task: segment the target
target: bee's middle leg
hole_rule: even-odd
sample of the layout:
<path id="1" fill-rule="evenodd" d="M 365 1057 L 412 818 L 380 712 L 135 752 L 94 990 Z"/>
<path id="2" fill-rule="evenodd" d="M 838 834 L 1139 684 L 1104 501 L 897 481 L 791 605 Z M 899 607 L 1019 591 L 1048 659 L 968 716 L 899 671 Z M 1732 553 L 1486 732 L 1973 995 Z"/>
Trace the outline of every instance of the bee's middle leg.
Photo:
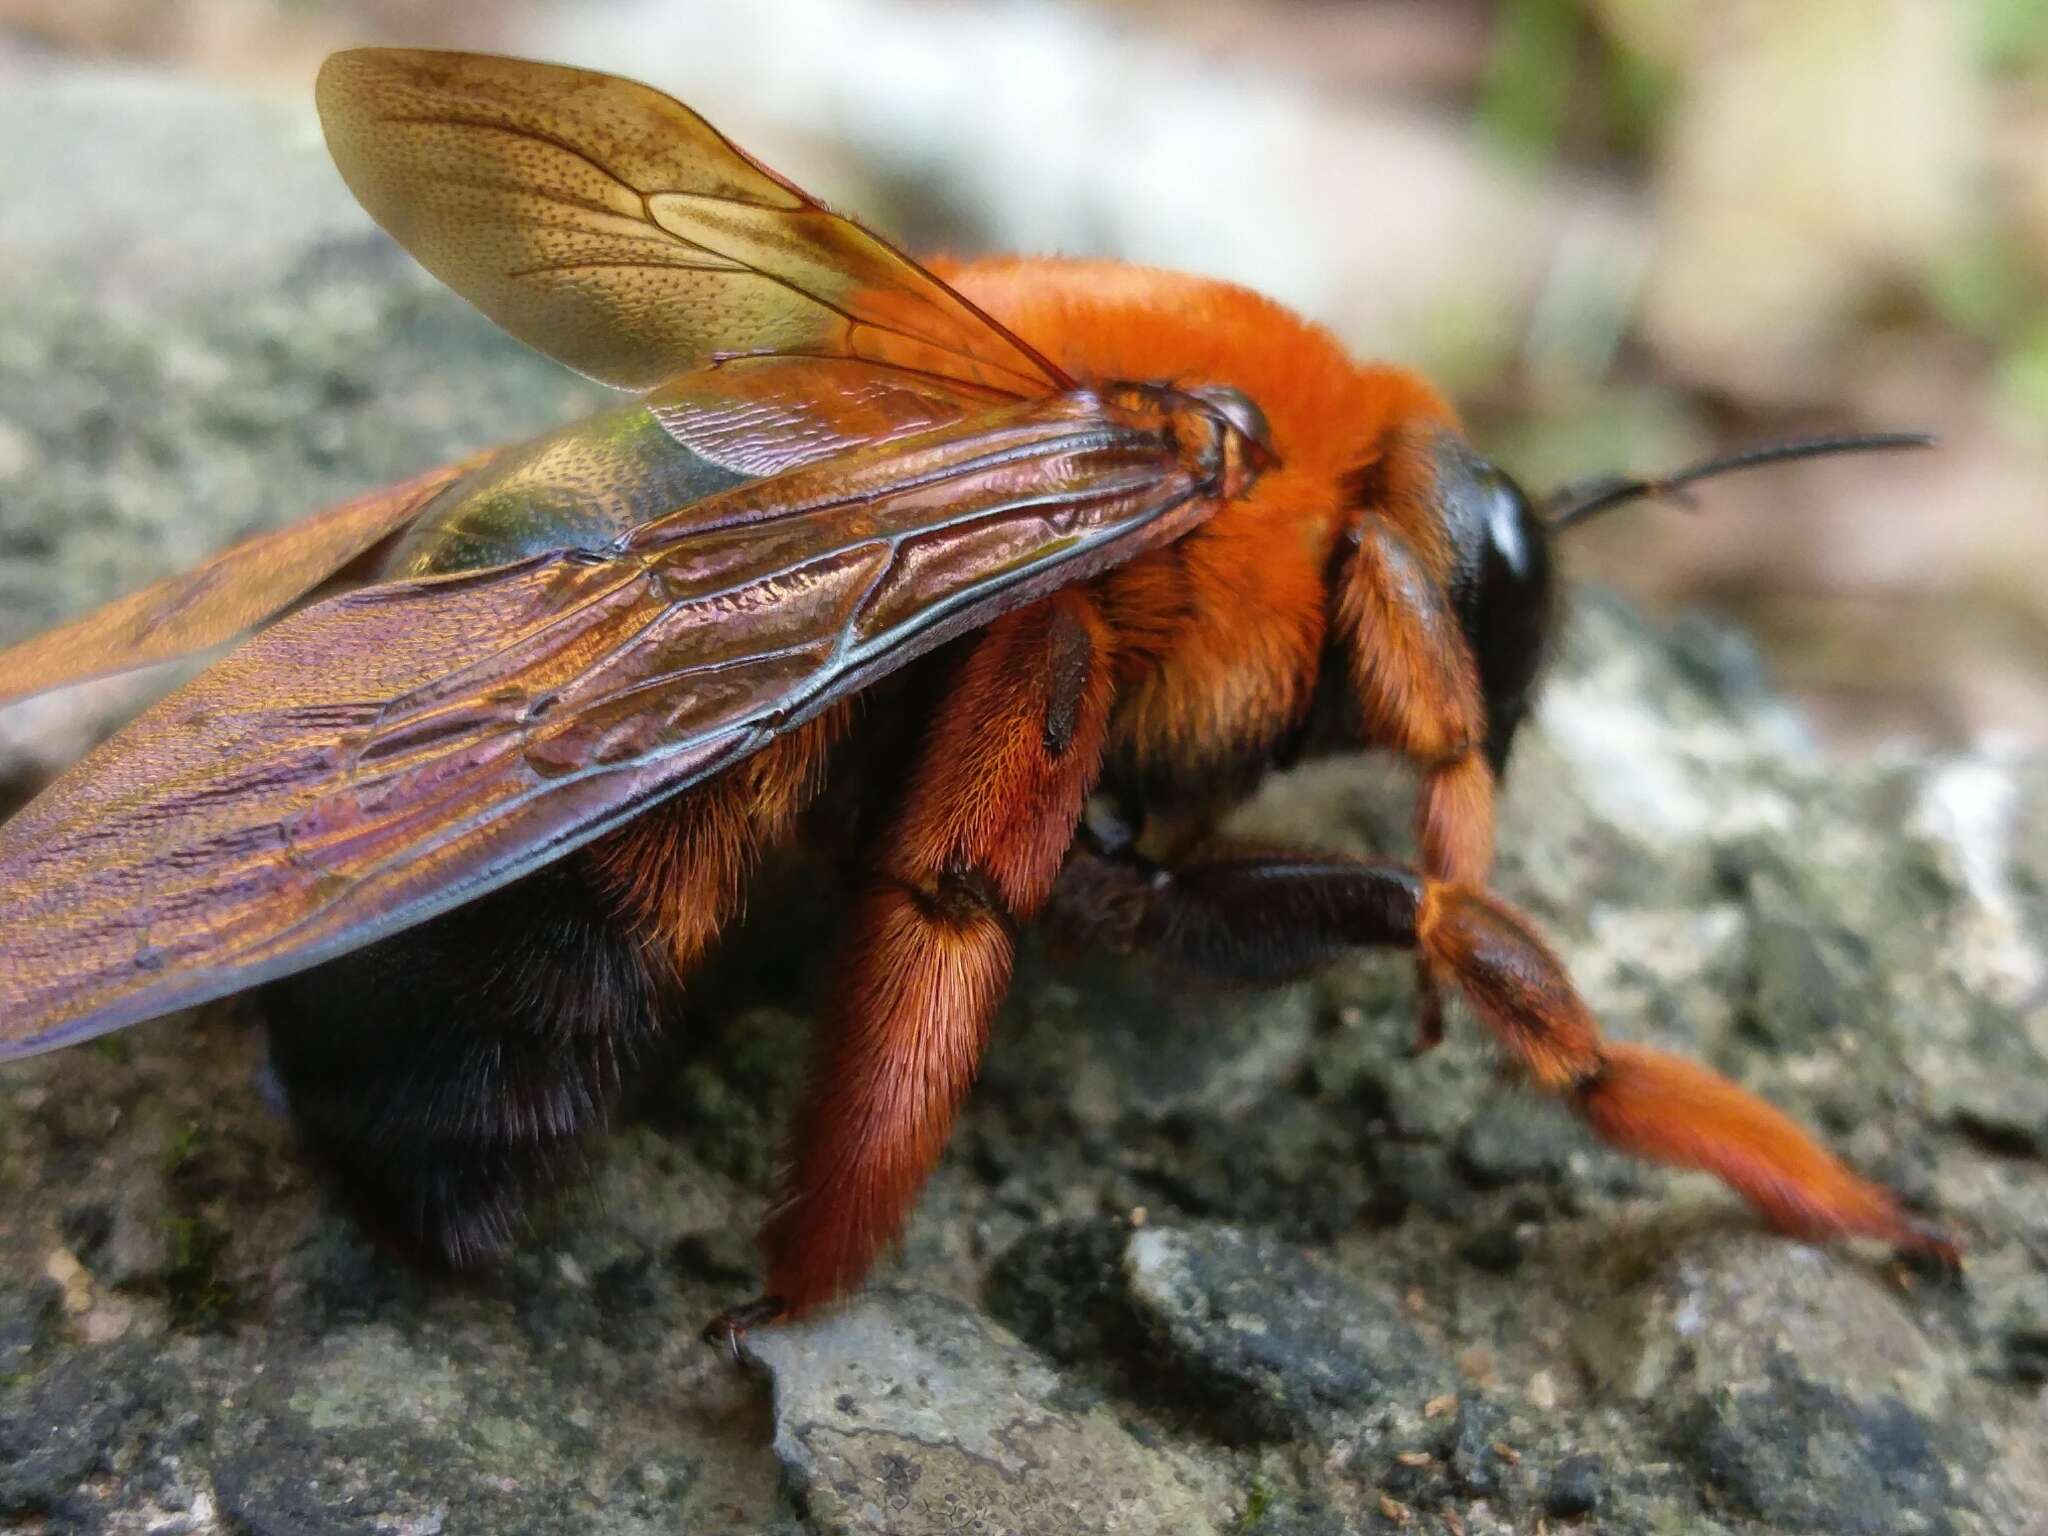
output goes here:
<path id="1" fill-rule="evenodd" d="M 1049 894 L 1100 763 L 1110 695 L 1106 631 L 1085 595 L 1071 589 L 1004 617 L 976 638 L 930 725 L 892 826 L 871 857 L 868 887 L 856 906 L 835 992 L 824 1020 L 809 1101 L 799 1121 L 785 1196 L 763 1232 L 769 1295 L 712 1321 L 705 1337 L 721 1343 L 762 1322 L 806 1312 L 855 1286 L 900 1230 L 938 1157 L 977 1068 L 989 1023 L 1010 982 L 1014 926 L 1034 915 Z"/>

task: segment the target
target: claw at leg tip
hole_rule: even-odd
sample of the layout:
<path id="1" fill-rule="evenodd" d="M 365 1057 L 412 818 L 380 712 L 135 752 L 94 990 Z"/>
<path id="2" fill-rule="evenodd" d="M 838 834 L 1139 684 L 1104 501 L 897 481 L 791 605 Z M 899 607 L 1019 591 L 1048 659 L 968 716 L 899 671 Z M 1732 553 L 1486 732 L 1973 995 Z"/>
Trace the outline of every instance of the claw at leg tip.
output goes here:
<path id="1" fill-rule="evenodd" d="M 707 1345 L 729 1351 L 735 1364 L 741 1364 L 740 1339 L 755 1328 L 777 1321 L 787 1313 L 787 1305 L 781 1297 L 771 1295 L 722 1311 L 708 1322 L 700 1336 Z"/>
<path id="2" fill-rule="evenodd" d="M 1959 1279 L 1964 1270 L 1964 1253 L 1960 1243 L 1950 1231 L 1929 1223 L 1915 1221 L 1910 1223 L 1908 1239 L 1897 1246 L 1900 1256 L 1918 1267 L 1931 1270 L 1945 1276 Z"/>

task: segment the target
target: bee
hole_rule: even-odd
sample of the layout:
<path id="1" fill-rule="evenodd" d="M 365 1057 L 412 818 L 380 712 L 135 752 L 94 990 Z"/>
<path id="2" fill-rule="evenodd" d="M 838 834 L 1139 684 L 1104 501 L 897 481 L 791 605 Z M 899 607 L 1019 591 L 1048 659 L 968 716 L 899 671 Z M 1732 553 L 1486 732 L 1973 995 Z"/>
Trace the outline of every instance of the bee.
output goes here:
<path id="1" fill-rule="evenodd" d="M 1698 1064 L 1606 1038 L 1534 924 L 1489 889 L 1496 788 L 1532 699 L 1555 609 L 1554 530 L 1613 504 L 1765 458 L 1903 443 L 1885 438 L 1797 444 L 1656 481 L 1601 481 L 1538 504 L 1469 444 L 1447 400 L 1413 372 L 1351 359 L 1324 329 L 1223 282 L 1099 261 L 999 259 L 921 265 L 756 163 L 679 103 L 641 84 L 576 69 L 467 54 L 370 49 L 329 58 L 316 97 L 333 158 L 366 211 L 422 263 L 517 338 L 632 397 L 608 413 L 331 508 L 0 654 L 0 701 L 251 637 L 126 726 L 0 827 L 0 1057 L 52 1049 L 228 994 L 258 990 L 273 1065 L 307 1145 L 378 1228 L 430 1260 L 472 1266 L 508 1247 L 530 1202 L 560 1181 L 654 1047 L 766 852 L 823 833 L 821 789 L 850 776 L 865 786 L 858 883 L 781 1197 L 763 1228 L 764 1295 L 714 1320 L 714 1338 L 810 1311 L 855 1287 L 902 1228 L 974 1078 L 1024 924 L 1043 918 L 1216 979 L 1291 978 L 1361 945 L 1410 951 L 1418 968 L 1418 1047 L 1436 1044 L 1454 992 L 1526 1075 L 1622 1152 L 1717 1174 L 1779 1230 L 1809 1240 L 1862 1235 L 1952 1265 L 1957 1247 L 1756 1097 Z M 1405 757 L 1419 772 L 1413 862 L 1235 845 L 1216 828 L 1268 771 L 1310 755 L 1373 749 Z"/>

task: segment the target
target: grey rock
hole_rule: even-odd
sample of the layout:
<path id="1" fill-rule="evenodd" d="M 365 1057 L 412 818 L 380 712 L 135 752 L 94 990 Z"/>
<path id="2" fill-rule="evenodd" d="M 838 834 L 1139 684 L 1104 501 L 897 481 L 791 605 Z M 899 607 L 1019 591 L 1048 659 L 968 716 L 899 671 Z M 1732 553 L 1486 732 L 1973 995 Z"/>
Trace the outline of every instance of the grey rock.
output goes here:
<path id="1" fill-rule="evenodd" d="M 1482 1188 L 1494 1188 L 1526 1181 L 1551 1182 L 1566 1176 L 1576 1158 L 1583 1163 L 1587 1138 L 1556 1106 L 1539 1102 L 1523 1092 L 1500 1092 L 1488 1096 L 1458 1134 L 1455 1147 L 1456 1168 L 1465 1178 Z"/>
<path id="2" fill-rule="evenodd" d="M 63 1516 L 86 1503 L 79 1491 L 88 1480 L 121 1472 L 124 1448 L 162 1414 L 163 1386 L 145 1351 L 131 1345 L 82 1350 L 48 1370 L 25 1376 L 0 1396 L 0 1516 L 23 1517 L 40 1514 Z"/>
<path id="3" fill-rule="evenodd" d="M 880 1292 L 817 1322 L 766 1331 L 748 1338 L 743 1348 L 774 1382 L 775 1448 L 811 1528 L 831 1536 L 922 1536 L 968 1530 L 1008 1533 L 1197 1533 L 1214 1531 L 1214 1479 L 1191 1458 L 1142 1444 L 1103 1407 L 1061 1408 L 1059 1379 L 1033 1353 L 971 1310 L 920 1292 Z"/>
<path id="4" fill-rule="evenodd" d="M 1249 1508 L 1235 1536 L 1346 1536 L 1354 1528 L 1342 1514 L 1311 1500 L 1282 1498 L 1266 1498 L 1257 1501 Z"/>
<path id="5" fill-rule="evenodd" d="M 1983 1078 L 1957 1084 L 1948 1097 L 1948 1120 L 1953 1127 L 1993 1152 L 2048 1161 L 2048 1082 L 2021 1078 Z"/>
<path id="6" fill-rule="evenodd" d="M 1775 1374 L 1767 1386 L 1751 1392 L 1725 1388 L 1701 1398 L 1676 1426 L 1673 1451 L 1700 1472 L 1713 1503 L 1779 1530 L 1839 1533 L 1843 1536 L 1944 1536 L 1955 1529 L 1950 1516 L 1958 1495 L 1926 1423 L 1894 1397 L 1863 1404 L 1798 1378 Z"/>
<path id="7" fill-rule="evenodd" d="M 1140 1339 L 1140 1323 L 1132 1301 L 1123 1258 L 1132 1230 L 1124 1220 L 1107 1218 L 1039 1226 L 1029 1231 L 999 1255 L 991 1267 L 984 1299 L 990 1311 L 1028 1343 L 1058 1362 L 1109 1371 L 1128 1360 Z"/>
<path id="8" fill-rule="evenodd" d="M 1419 1421 L 1426 1403 L 1444 1391 L 1454 1376 L 1449 1364 L 1402 1316 L 1397 1303 L 1348 1283 L 1281 1241 L 1228 1228 L 1168 1229 L 1150 1226 L 1131 1235 L 1122 1259 L 1133 1307 L 1160 1352 L 1165 1388 L 1188 1392 L 1197 1408 L 1220 1432 L 1284 1439 L 1344 1427 L 1382 1432 Z"/>
<path id="9" fill-rule="evenodd" d="M 1495 1273 L 1508 1274 L 1519 1268 L 1526 1257 L 1526 1248 L 1517 1230 L 1511 1225 L 1501 1224 L 1481 1228 L 1458 1246 L 1459 1256 L 1468 1262 Z"/>
<path id="10" fill-rule="evenodd" d="M 2010 1326 L 2002 1337 L 2005 1370 L 2018 1382 L 2030 1385 L 2048 1385 L 2048 1328 L 2028 1322 Z"/>
<path id="11" fill-rule="evenodd" d="M 1604 1389 L 1646 1402 L 1686 1385 L 1716 1386 L 1761 1381 L 1773 1362 L 1790 1362 L 1816 1380 L 1858 1390 L 1877 1390 L 1900 1378 L 1933 1380 L 1935 1348 L 1911 1303 L 1870 1269 L 1809 1249 L 1791 1249 L 1765 1235 L 1729 1231 L 1723 1212 L 1676 1211 L 1615 1243 L 1586 1274 L 1571 1332 L 1583 1365 Z"/>

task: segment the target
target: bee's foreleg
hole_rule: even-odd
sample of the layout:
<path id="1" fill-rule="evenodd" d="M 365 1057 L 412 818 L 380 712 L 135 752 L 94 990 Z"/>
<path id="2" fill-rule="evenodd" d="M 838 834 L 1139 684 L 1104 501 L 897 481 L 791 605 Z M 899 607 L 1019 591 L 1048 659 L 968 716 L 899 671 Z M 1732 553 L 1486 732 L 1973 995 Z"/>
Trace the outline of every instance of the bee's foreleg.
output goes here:
<path id="1" fill-rule="evenodd" d="M 1947 1237 L 1911 1217 L 1889 1192 L 1853 1173 L 1785 1115 L 1745 1089 L 1701 1065 L 1648 1047 L 1605 1041 L 1563 968 L 1523 915 L 1477 886 L 1437 882 L 1398 864 L 1327 855 L 1222 850 L 1172 868 L 1153 866 L 1131 854 L 1077 854 L 1062 877 L 1054 909 L 1064 927 L 1091 932 L 1114 948 L 1148 950 L 1196 972 L 1256 982 L 1303 974 L 1357 945 L 1414 949 L 1426 974 L 1463 993 L 1474 1012 L 1536 1085 L 1564 1099 L 1604 1141 L 1635 1156 L 1713 1173 L 1745 1197 L 1778 1229 L 1799 1237 L 1871 1236 L 1952 1263 L 1957 1249 Z"/>
<path id="2" fill-rule="evenodd" d="M 1449 597 L 1413 548 L 1401 536 L 1375 521 L 1365 526 L 1339 588 L 1338 630 L 1348 654 L 1350 676 L 1370 744 L 1410 757 L 1423 772 L 1416 819 L 1419 862 L 1433 878 L 1484 882 L 1491 869 L 1494 835 L 1494 776 L 1485 754 L 1487 721 L 1478 672 Z"/>

